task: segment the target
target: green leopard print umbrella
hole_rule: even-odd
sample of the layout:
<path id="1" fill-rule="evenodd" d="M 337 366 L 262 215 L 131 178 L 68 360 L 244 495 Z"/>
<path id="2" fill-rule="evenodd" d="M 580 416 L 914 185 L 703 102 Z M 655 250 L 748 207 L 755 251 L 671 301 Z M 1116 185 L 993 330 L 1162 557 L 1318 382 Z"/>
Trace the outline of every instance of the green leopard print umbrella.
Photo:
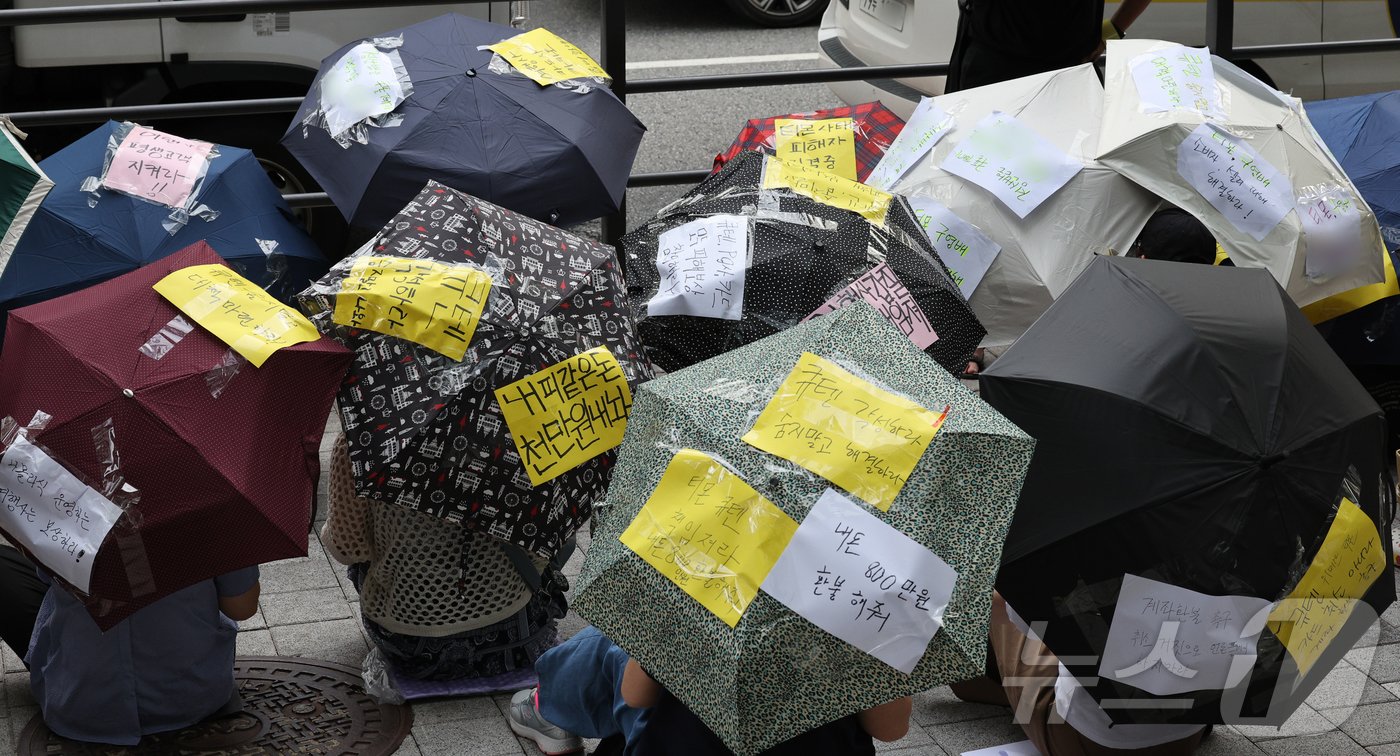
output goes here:
<path id="1" fill-rule="evenodd" d="M 984 670 L 992 589 L 1004 541 L 1035 441 L 967 390 L 869 305 L 860 302 L 683 370 L 640 385 L 605 503 L 597 507 L 593 541 L 578 582 L 575 609 L 629 653 L 740 756 L 750 756 L 814 727 L 870 707 L 943 684 L 975 677 Z M 732 628 L 618 540 L 653 492 L 672 457 L 681 448 L 696 449 L 716 459 L 799 523 L 831 483 L 784 459 L 758 450 L 740 440 L 804 352 L 813 353 L 937 413 L 950 407 L 946 420 L 885 513 L 866 505 L 864 509 L 935 553 L 959 574 L 940 629 L 908 675 L 824 631 L 760 590 Z"/>

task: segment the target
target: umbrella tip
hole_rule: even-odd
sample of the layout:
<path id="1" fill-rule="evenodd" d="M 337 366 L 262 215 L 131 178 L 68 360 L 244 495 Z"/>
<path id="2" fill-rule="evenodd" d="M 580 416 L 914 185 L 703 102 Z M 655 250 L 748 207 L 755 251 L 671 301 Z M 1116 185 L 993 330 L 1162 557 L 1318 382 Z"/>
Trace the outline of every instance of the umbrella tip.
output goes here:
<path id="1" fill-rule="evenodd" d="M 1285 451 L 1285 452 L 1278 453 L 1261 458 L 1258 462 L 1259 466 L 1263 469 L 1267 469 L 1271 467 L 1275 464 L 1289 457 L 1289 453 Z"/>
<path id="2" fill-rule="evenodd" d="M 122 395 L 127 398 L 134 398 L 134 392 L 131 388 L 122 389 Z"/>
<path id="3" fill-rule="evenodd" d="M 465 75 L 468 77 L 475 77 L 477 74 L 476 70 L 473 68 L 466 70 Z"/>

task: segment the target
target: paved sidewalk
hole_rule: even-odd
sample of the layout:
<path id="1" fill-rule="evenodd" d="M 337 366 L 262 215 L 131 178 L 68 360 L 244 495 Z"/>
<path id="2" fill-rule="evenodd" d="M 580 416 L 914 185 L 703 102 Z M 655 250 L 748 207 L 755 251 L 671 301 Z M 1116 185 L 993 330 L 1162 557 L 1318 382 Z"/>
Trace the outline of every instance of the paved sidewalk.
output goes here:
<path id="1" fill-rule="evenodd" d="M 1284 728 L 1217 728 L 1198 753 L 1202 756 L 1353 756 L 1400 756 L 1400 608 L 1399 604 L 1384 615 L 1378 625 L 1314 693 Z M 358 620 L 358 597 L 341 566 L 328 559 L 318 539 L 312 537 L 309 557 L 265 565 L 262 569 L 262 595 L 259 614 L 243 624 L 237 647 L 242 655 L 306 656 L 358 666 L 369 647 Z M 415 721 L 412 734 L 397 753 L 404 756 L 540 756 L 533 744 L 515 738 L 505 721 L 508 694 L 490 697 L 446 700 L 414 705 Z M 881 753 L 914 756 L 957 756 L 964 751 L 1023 740 L 1021 730 L 1012 723 L 1009 709 L 960 702 L 944 687 L 917 696 L 909 735 L 900 741 L 880 746 Z M 35 712 L 23 664 L 3 647 L 3 704 L 0 708 L 0 753 L 12 753 L 19 733 Z M 571 580 L 577 576 L 589 541 L 583 533 L 580 548 L 564 571 Z M 569 637 L 585 624 L 572 612 L 560 626 L 561 636 Z M 321 447 L 326 458 L 340 423 L 333 416 Z M 318 498 L 318 524 L 327 509 L 324 474 Z"/>

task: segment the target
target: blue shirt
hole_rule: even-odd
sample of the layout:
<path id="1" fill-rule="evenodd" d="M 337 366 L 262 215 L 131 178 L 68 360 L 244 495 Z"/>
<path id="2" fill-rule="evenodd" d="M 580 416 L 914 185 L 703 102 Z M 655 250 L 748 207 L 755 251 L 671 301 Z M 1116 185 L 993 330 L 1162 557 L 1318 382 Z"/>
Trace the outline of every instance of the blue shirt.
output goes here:
<path id="1" fill-rule="evenodd" d="M 228 704 L 234 693 L 233 667 L 237 625 L 218 610 L 218 598 L 237 596 L 251 589 L 259 579 L 256 565 L 192 585 L 139 610 L 103 634 L 81 603 L 64 589 L 50 584 L 37 617 L 26 661 L 30 669 L 31 689 L 48 727 L 58 735 L 74 740 L 119 745 L 136 745 L 143 735 L 180 729 L 199 722 Z"/>

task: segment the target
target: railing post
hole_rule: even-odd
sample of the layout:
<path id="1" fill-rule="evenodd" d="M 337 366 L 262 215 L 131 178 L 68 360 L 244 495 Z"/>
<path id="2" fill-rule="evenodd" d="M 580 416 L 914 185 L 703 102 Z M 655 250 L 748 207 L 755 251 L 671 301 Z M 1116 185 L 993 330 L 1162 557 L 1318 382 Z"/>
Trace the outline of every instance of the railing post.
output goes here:
<path id="1" fill-rule="evenodd" d="M 616 96 L 625 103 L 627 91 L 626 50 L 626 0 L 600 0 L 600 44 L 601 58 L 600 63 L 612 78 L 611 87 Z M 625 191 L 617 213 L 602 219 L 601 233 L 604 243 L 616 245 L 625 231 L 627 223 Z"/>
<path id="2" fill-rule="evenodd" d="M 1206 42 L 1212 53 L 1228 60 L 1233 58 L 1234 44 L 1234 0 L 1206 0 Z"/>

